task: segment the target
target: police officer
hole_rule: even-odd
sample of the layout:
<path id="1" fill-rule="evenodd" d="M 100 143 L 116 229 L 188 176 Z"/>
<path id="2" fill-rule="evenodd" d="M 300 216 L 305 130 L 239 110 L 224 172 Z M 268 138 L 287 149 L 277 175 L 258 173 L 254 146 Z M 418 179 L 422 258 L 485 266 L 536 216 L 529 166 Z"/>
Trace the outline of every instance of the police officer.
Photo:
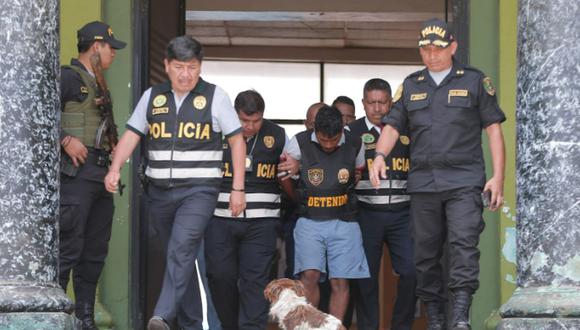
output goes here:
<path id="1" fill-rule="evenodd" d="M 390 85 L 384 79 L 374 78 L 366 82 L 363 89 L 363 97 L 362 101 L 366 116 L 357 120 L 349 125 L 350 131 L 355 135 L 361 137 L 365 152 L 366 163 L 361 178 L 356 187 L 356 192 L 359 203 L 359 222 L 363 238 L 363 243 L 371 274 L 371 278 L 358 280 L 357 311 L 357 329 L 379 330 L 379 274 L 384 242 L 388 246 L 393 268 L 399 276 L 396 299 L 391 322 L 391 329 L 411 329 L 413 323 L 416 299 L 415 294 L 416 281 L 409 213 L 410 197 L 406 191 L 409 168 L 409 139 L 406 132 L 402 132 L 388 158 L 388 178 L 381 181 L 378 189 L 373 188 L 369 180 L 369 168 L 375 156 L 375 149 L 382 126 L 381 119 L 389 112 L 392 102 Z"/>
<path id="2" fill-rule="evenodd" d="M 336 107 L 340 111 L 342 115 L 343 123 L 345 126 L 356 120 L 355 112 L 355 108 L 354 101 L 350 98 L 346 96 L 340 95 L 333 101 L 332 106 Z"/>
<path id="3" fill-rule="evenodd" d="M 108 249 L 114 208 L 112 195 L 104 189 L 103 182 L 107 170 L 110 148 L 105 138 L 100 144 L 97 132 L 102 119 L 97 100 L 98 91 L 91 63 L 91 57 L 99 56 L 102 69 L 108 69 L 115 58 L 116 50 L 124 48 L 127 44 L 115 38 L 109 25 L 96 21 L 84 25 L 77 33 L 78 41 L 77 46 L 79 54 L 77 59 L 72 59 L 71 64 L 61 67 L 61 134 L 60 138 L 62 155 L 60 199 L 61 197 L 59 276 L 59 284 L 66 290 L 72 268 L 75 297 L 75 314 L 82 322 L 82 329 L 97 329 L 94 322 L 94 306 L 96 286 L 102 270 Z"/>
<path id="4" fill-rule="evenodd" d="M 291 158 L 299 160 L 301 165 L 298 189 L 299 211 L 300 217 L 297 222 L 294 232 L 295 246 L 295 275 L 299 275 L 306 289 L 306 297 L 311 304 L 317 307 L 320 300 L 318 282 L 327 275 L 330 279 L 332 291 L 330 296 L 329 313 L 342 320 L 347 307 L 349 296 L 348 279 L 369 277 L 368 267 L 364 253 L 359 225 L 355 220 L 356 212 L 356 200 L 354 196 L 355 171 L 364 165 L 364 152 L 361 147 L 360 139 L 343 130 L 341 113 L 335 107 L 323 106 L 316 115 L 314 131 L 308 130 L 297 134 L 289 143 L 286 151 Z"/>
<path id="5" fill-rule="evenodd" d="M 182 35 L 171 40 L 167 48 L 164 64 L 170 81 L 155 86 L 145 91 L 127 124 L 127 129 L 119 142 L 105 182 L 107 190 L 113 192 L 117 190 L 121 167 L 142 138 L 146 138 L 148 163 L 145 174 L 149 182 L 148 195 L 150 218 L 162 244 L 166 249 L 167 262 L 161 292 L 152 317 L 148 324 L 148 330 L 169 329 L 175 318 L 181 329 L 202 329 L 202 306 L 200 302 L 195 262 L 206 226 L 215 208 L 222 176 L 222 133 L 232 149 L 232 169 L 233 177 L 230 188 L 229 207 L 233 216 L 239 215 L 245 207 L 244 176 L 245 143 L 242 138 L 240 124 L 229 99 L 224 90 L 199 78 L 203 54 L 201 46 L 195 39 Z"/>
<path id="6" fill-rule="evenodd" d="M 469 309 L 474 292 L 478 289 L 479 259 L 480 253 L 477 247 L 480 234 L 484 228 L 482 191 L 490 194 L 490 210 L 496 210 L 503 203 L 503 190 L 505 157 L 504 144 L 500 123 L 506 119 L 498 105 L 491 80 L 479 70 L 460 64 L 453 57 L 458 46 L 444 21 L 434 19 L 425 22 L 420 33 L 419 46 L 421 56 L 426 68 L 407 77 L 394 98 L 395 105 L 383 122 L 388 125 L 382 131 L 376 150 L 376 154 L 371 173 L 371 181 L 376 188 L 380 185 L 379 175 L 384 178 L 386 174 L 384 157 L 391 152 L 396 142 L 406 129 L 410 129 L 411 153 L 411 166 L 407 189 L 411 196 L 411 208 L 415 246 L 415 260 L 418 283 L 417 294 L 427 306 L 429 329 L 445 329 L 444 310 L 444 285 L 447 284 L 452 296 L 452 329 L 469 329 Z M 481 129 L 487 132 L 492 157 L 493 175 L 486 183 L 481 138 Z M 449 283 L 443 283 L 441 260 L 445 238 L 449 244 Z"/>
<path id="7" fill-rule="evenodd" d="M 228 202 L 232 181 L 230 149 L 224 144 L 224 177 L 213 218 L 208 226 L 205 237 L 207 272 L 211 292 L 223 329 L 266 329 L 268 319 L 268 305 L 264 297 L 263 292 L 270 279 L 270 271 L 276 251 L 277 231 L 280 221 L 280 188 L 277 178 L 277 167 L 287 139 L 284 129 L 278 125 L 263 118 L 265 106 L 264 101 L 260 94 L 252 89 L 238 93 L 234 105 L 242 125 L 242 132 L 246 142 L 246 169 L 245 184 L 247 204 L 246 210 L 237 216 L 233 216 L 228 207 Z"/>

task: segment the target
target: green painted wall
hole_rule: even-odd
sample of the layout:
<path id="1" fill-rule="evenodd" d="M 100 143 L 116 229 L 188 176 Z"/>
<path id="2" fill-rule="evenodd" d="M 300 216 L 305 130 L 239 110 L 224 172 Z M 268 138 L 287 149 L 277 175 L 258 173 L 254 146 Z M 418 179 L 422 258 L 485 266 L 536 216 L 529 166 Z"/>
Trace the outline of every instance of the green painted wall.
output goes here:
<path id="1" fill-rule="evenodd" d="M 498 308 L 500 299 L 498 284 L 499 280 L 498 270 L 499 266 L 498 258 L 499 252 L 499 214 L 486 211 L 484 215 L 486 227 L 480 239 L 481 258 L 480 263 L 480 287 L 474 298 L 471 315 L 473 330 L 483 329 L 485 321 L 494 309 Z M 469 59 L 471 65 L 485 72 L 492 80 L 498 88 L 498 59 L 498 0 L 470 1 Z M 492 175 L 489 151 L 486 135 L 484 133 L 484 151 L 486 155 L 486 166 L 488 179 Z"/>
<path id="2" fill-rule="evenodd" d="M 112 316 L 115 324 L 115 329 L 131 329 L 129 312 L 130 308 L 129 294 L 130 280 L 130 204 L 129 204 L 131 192 L 129 181 L 130 166 L 126 163 L 122 172 L 122 180 L 127 186 L 122 196 L 115 194 L 115 213 L 111 240 L 109 246 L 109 253 L 101 279 L 101 301 Z M 104 1 L 102 6 L 103 20 L 112 26 L 116 37 L 128 43 L 127 47 L 122 50 L 117 51 L 116 59 L 111 68 L 107 70 L 106 77 L 114 104 L 115 120 L 121 135 L 124 131 L 126 123 L 133 108 L 132 99 L 132 35 L 133 31 L 132 22 L 132 0 L 116 0 L 114 1 Z"/>
<path id="3" fill-rule="evenodd" d="M 101 20 L 111 25 L 116 37 L 128 43 L 125 49 L 117 51 L 116 60 L 105 74 L 114 104 L 115 120 L 118 126 L 120 135 L 124 131 L 124 127 L 132 108 L 131 80 L 132 76 L 132 27 L 131 23 L 132 11 L 132 1 L 128 0 L 105 1 L 97 0 L 60 0 L 61 14 L 60 26 L 61 40 L 61 64 L 68 64 L 70 59 L 78 55 L 76 48 L 76 31 L 86 23 L 96 20 Z M 123 196 L 115 195 L 115 212 L 111 240 L 109 246 L 109 252 L 99 286 L 100 301 L 113 318 L 114 328 L 119 330 L 131 329 L 129 311 L 129 265 L 130 241 L 129 210 L 130 185 L 127 185 Z M 104 324 L 108 318 L 100 313 L 100 309 L 97 305 L 96 312 L 97 323 Z M 125 166 L 122 173 L 125 183 L 128 183 L 129 171 L 129 166 Z"/>
<path id="4" fill-rule="evenodd" d="M 514 289 L 515 273 L 515 127 L 515 84 L 516 80 L 515 67 L 516 60 L 517 0 L 472 0 L 470 4 L 470 64 L 480 69 L 492 78 L 498 92 L 498 100 L 508 119 L 502 125 L 506 146 L 506 165 L 504 190 L 505 204 L 501 211 L 495 213 L 485 212 L 486 229 L 481 237 L 480 247 L 481 251 L 481 286 L 474 300 L 472 311 L 472 321 L 473 329 L 495 328 L 494 324 L 497 320 L 496 311 L 511 295 Z M 483 144 L 486 151 L 486 165 L 488 172 L 488 177 L 492 174 L 487 142 Z"/>
<path id="5" fill-rule="evenodd" d="M 78 53 L 76 48 L 77 38 L 76 31 L 87 23 L 101 18 L 101 0 L 85 0 L 81 1 L 75 0 L 60 0 L 60 39 L 61 43 L 60 48 L 61 60 L 61 64 L 69 64 L 71 58 L 77 57 Z"/>
<path id="6" fill-rule="evenodd" d="M 511 296 L 515 288 L 516 271 L 515 266 L 516 249 L 515 232 L 516 208 L 516 118 L 516 75 L 517 53 L 517 34 L 518 0 L 513 0 L 500 0 L 499 26 L 501 33 L 499 37 L 500 61 L 499 81 L 501 86 L 499 102 L 502 108 L 506 113 L 508 119 L 504 125 L 506 127 L 504 131 L 506 144 L 506 174 L 505 197 L 506 202 L 501 214 L 500 223 L 501 244 L 500 267 L 500 286 L 501 304 L 505 303 Z"/>

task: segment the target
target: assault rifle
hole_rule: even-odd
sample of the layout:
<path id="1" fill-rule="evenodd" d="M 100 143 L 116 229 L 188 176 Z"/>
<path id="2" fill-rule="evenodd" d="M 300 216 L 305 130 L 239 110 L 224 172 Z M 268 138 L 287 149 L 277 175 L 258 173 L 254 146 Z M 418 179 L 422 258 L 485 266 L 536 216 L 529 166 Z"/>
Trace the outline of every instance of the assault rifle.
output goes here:
<path id="1" fill-rule="evenodd" d="M 119 139 L 118 134 L 117 127 L 114 120 L 114 116 L 111 98 L 103 73 L 100 56 L 98 52 L 96 52 L 90 56 L 91 67 L 97 84 L 96 97 L 96 103 L 100 111 L 101 117 L 102 119 L 97 131 L 94 145 L 95 149 L 101 150 L 102 146 L 103 138 L 106 137 L 108 141 L 109 153 L 111 153 L 117 144 Z M 119 181 L 119 192 L 122 196 L 123 189 L 125 186 Z"/>

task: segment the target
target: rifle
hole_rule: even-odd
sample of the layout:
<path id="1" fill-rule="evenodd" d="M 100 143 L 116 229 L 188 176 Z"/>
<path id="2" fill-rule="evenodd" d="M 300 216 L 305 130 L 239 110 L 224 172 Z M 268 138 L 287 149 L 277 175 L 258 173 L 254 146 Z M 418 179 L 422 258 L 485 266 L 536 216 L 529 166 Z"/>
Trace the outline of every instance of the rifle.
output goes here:
<path id="1" fill-rule="evenodd" d="M 107 137 L 109 149 L 108 151 L 110 154 L 118 143 L 118 134 L 117 127 L 114 120 L 114 116 L 111 98 L 103 73 L 100 56 L 99 52 L 95 52 L 90 58 L 91 67 L 97 84 L 96 97 L 96 102 L 99 109 L 102 119 L 96 134 L 95 143 L 95 149 L 101 149 L 103 137 Z M 122 196 L 123 188 L 126 186 L 119 182 L 119 192 Z"/>

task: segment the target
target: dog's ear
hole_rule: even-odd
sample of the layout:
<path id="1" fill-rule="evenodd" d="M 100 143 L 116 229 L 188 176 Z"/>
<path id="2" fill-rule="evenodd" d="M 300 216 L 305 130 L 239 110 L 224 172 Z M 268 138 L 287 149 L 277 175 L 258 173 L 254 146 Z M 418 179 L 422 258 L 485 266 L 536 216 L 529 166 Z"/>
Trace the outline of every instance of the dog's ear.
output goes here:
<path id="1" fill-rule="evenodd" d="M 293 289 L 299 297 L 300 296 L 305 296 L 305 288 L 302 282 L 298 280 L 294 280 L 293 283 L 294 284 Z"/>
<path id="2" fill-rule="evenodd" d="M 279 280 L 272 280 L 266 287 L 264 291 L 264 295 L 267 301 L 271 302 L 271 303 L 275 302 L 278 298 L 282 289 L 282 287 L 279 282 L 281 281 Z"/>

